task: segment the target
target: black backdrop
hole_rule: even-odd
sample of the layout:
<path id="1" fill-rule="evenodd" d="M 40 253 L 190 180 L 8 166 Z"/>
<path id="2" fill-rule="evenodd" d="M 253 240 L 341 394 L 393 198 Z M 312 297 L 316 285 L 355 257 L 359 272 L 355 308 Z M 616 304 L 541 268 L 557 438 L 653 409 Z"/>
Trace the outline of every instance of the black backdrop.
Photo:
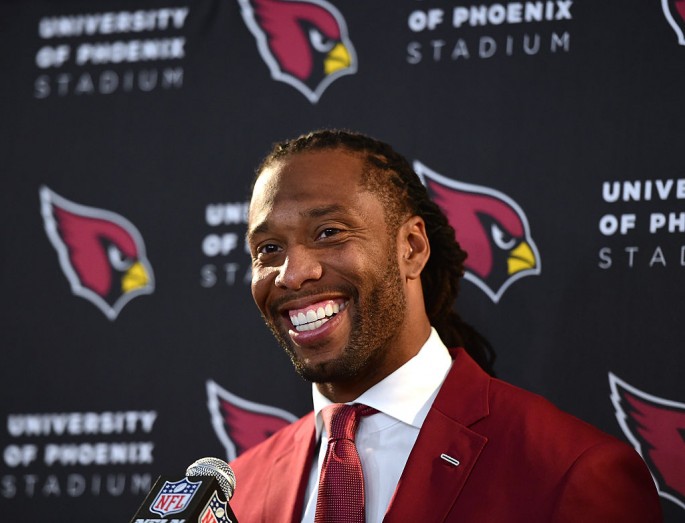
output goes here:
<path id="1" fill-rule="evenodd" d="M 348 127 L 383 139 L 439 177 L 447 206 L 457 198 L 491 202 L 490 222 L 480 235 L 504 249 L 525 237 L 530 247 L 526 269 L 499 280 L 482 264 L 471 268 L 458 305 L 463 316 L 488 336 L 498 352 L 497 373 L 504 379 L 544 395 L 563 408 L 636 446 L 651 467 L 669 523 L 685 516 L 685 418 L 683 302 L 685 295 L 685 173 L 682 166 L 685 132 L 685 10 L 675 1 L 440 2 L 427 0 L 310 2 L 241 0 L 4 2 L 0 3 L 1 117 L 0 166 L 6 188 L 0 193 L 3 232 L 1 287 L 3 334 L 0 514 L 11 521 L 126 521 L 158 473 L 181 474 L 192 461 L 206 454 L 229 458 L 310 407 L 309 386 L 297 378 L 261 321 L 249 294 L 249 260 L 244 250 L 245 204 L 254 167 L 273 142 L 319 127 Z M 321 54 L 332 49 L 342 69 L 323 71 Z M 464 229 L 457 236 L 468 246 L 480 233 Z M 133 262 L 135 271 L 124 291 L 118 282 Z M 516 222 L 497 220 L 503 206 Z"/>

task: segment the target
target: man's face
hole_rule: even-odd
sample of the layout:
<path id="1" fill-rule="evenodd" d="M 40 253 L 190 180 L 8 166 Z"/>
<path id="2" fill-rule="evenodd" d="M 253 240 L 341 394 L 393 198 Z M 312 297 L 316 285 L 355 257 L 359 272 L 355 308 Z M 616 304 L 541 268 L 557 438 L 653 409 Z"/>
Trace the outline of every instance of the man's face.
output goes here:
<path id="1" fill-rule="evenodd" d="M 338 149 L 299 153 L 280 160 L 264 169 L 256 184 L 249 211 L 248 240 L 253 260 L 252 294 L 267 324 L 289 354 L 298 371 L 304 378 L 318 383 L 365 382 L 373 383 L 397 367 L 391 346 L 402 326 L 406 307 L 403 283 L 398 264 L 397 239 L 387 230 L 383 206 L 375 195 L 360 186 L 363 163 L 361 156 Z"/>

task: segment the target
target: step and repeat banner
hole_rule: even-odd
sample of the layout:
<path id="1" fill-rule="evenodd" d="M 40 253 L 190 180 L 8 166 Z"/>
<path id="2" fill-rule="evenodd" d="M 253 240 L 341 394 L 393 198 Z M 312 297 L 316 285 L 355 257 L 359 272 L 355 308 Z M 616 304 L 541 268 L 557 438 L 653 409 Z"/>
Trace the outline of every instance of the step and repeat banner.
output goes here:
<path id="1" fill-rule="evenodd" d="M 640 453 L 654 475 L 668 523 L 685 520 L 685 85 L 685 3 L 679 0 L 622 1 L 334 0 L 113 0 L 5 1 L 0 2 L 0 167 L 2 346 L 0 424 L 0 513 L 7 522 L 122 522 L 132 516 L 158 474 L 182 475 L 188 464 L 205 455 L 229 460 L 310 409 L 310 386 L 299 379 L 263 324 L 249 292 L 250 264 L 244 240 L 249 189 L 254 169 L 273 142 L 326 126 L 358 130 L 390 143 L 410 160 L 448 213 L 470 257 L 457 309 L 490 339 L 498 355 L 496 369 L 499 377 L 546 396 L 560 407 L 629 443 Z M 520 263 L 506 265 L 512 252 Z"/>

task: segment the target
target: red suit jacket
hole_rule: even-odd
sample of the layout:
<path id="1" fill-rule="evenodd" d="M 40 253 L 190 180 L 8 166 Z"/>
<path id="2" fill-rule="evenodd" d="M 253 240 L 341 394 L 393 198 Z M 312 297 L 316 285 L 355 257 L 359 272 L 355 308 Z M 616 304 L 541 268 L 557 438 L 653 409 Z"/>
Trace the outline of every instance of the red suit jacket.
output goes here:
<path id="1" fill-rule="evenodd" d="M 452 352 L 455 361 L 429 412 L 403 472 L 384 520 L 388 523 L 423 522 L 494 523 L 656 523 L 662 521 L 660 502 L 652 479 L 643 461 L 631 447 L 560 410 L 541 397 L 490 377 L 461 349 Z M 237 477 L 235 494 L 230 503 L 240 523 L 300 522 L 306 488 L 315 447 L 314 418 L 310 413 L 261 444 L 247 451 L 231 463 Z M 460 463 L 455 466 L 440 458 L 443 453 L 456 458 Z"/>

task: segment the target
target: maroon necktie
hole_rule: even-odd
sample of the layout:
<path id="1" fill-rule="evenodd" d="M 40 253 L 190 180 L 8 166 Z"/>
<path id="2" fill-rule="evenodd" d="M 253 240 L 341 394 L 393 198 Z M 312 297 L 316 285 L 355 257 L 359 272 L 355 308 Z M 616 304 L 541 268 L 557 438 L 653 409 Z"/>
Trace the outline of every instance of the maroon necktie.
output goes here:
<path id="1" fill-rule="evenodd" d="M 365 517 L 364 482 L 361 464 L 354 440 L 357 427 L 361 416 L 375 414 L 377 410 L 362 404 L 334 404 L 323 408 L 322 415 L 329 436 L 328 445 L 320 476 L 315 516 L 315 523 L 364 523 Z"/>

